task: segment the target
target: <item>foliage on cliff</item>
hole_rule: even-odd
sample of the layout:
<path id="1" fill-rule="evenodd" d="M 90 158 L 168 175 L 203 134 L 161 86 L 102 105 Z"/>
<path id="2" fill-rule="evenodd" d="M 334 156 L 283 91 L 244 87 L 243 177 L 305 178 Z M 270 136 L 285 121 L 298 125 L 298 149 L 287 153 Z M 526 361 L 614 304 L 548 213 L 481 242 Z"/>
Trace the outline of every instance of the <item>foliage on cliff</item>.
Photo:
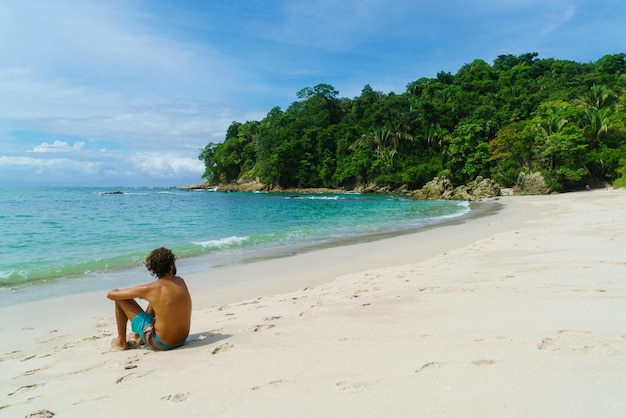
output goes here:
<path id="1" fill-rule="evenodd" d="M 359 97 L 342 99 L 332 85 L 321 84 L 298 91 L 296 101 L 285 110 L 275 107 L 260 121 L 232 122 L 222 143 L 209 143 L 199 156 L 206 166 L 204 177 L 211 184 L 225 184 L 244 179 L 258 179 L 261 183 L 285 187 L 352 187 L 365 184 L 375 184 L 379 186 L 419 188 L 436 176 L 445 175 L 456 183 L 466 183 L 480 176 L 494 178 L 501 186 L 513 186 L 521 172 L 541 172 L 554 190 L 560 190 L 617 181 L 626 175 L 626 53 L 607 55 L 590 64 L 556 59 L 538 59 L 536 52 L 519 55 L 500 55 L 491 65 L 479 59 L 463 66 L 454 74 L 440 71 L 435 78 L 421 78 L 408 84 L 405 92 L 399 94 L 376 91 L 366 84 Z"/>

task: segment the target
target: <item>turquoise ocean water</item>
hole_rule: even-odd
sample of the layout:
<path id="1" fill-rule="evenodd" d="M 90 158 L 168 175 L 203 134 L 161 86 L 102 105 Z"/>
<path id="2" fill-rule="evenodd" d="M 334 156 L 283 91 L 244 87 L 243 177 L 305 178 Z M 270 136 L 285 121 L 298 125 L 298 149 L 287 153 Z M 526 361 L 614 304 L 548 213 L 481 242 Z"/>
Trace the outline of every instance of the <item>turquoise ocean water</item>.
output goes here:
<path id="1" fill-rule="evenodd" d="M 229 193 L 150 188 L 26 187 L 0 187 L 0 306 L 78 292 L 130 286 L 151 279 L 142 263 L 149 251 L 160 246 L 171 248 L 178 256 L 179 272 L 189 272 L 205 271 L 250 259 L 291 253 L 322 245 L 333 245 L 344 241 L 412 230 L 466 214 L 470 209 L 466 202 L 431 201 L 427 202 L 410 201 L 403 196 L 347 194 L 304 194 L 298 195 L 254 193 Z"/>

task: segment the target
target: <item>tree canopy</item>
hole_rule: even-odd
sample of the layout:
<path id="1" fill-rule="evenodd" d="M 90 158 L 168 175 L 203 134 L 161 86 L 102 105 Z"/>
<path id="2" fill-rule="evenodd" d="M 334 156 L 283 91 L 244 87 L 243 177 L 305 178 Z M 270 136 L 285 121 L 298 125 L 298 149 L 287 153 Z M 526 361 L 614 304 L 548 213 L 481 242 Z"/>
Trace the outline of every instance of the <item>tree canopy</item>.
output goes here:
<path id="1" fill-rule="evenodd" d="M 259 179 L 262 183 L 285 187 L 307 187 L 350 188 L 360 184 L 375 184 L 379 186 L 418 188 L 436 176 L 446 175 L 455 182 L 465 183 L 480 175 L 493 178 L 503 186 L 512 186 L 521 172 L 540 171 L 555 190 L 579 188 L 587 184 L 601 184 L 625 178 L 626 169 L 626 53 L 603 56 L 592 64 L 553 59 L 539 59 L 536 53 L 518 55 L 501 55 L 491 64 L 478 59 L 461 67 L 456 74 L 441 72 L 434 78 L 421 78 L 407 84 L 405 93 L 375 91 L 367 84 L 356 98 L 341 98 L 333 86 L 324 83 L 297 91 L 297 100 L 284 110 L 274 106 L 261 121 L 232 122 L 222 143 L 208 143 L 199 157 L 205 164 L 204 178 L 211 184 L 226 184 L 241 179 Z"/>

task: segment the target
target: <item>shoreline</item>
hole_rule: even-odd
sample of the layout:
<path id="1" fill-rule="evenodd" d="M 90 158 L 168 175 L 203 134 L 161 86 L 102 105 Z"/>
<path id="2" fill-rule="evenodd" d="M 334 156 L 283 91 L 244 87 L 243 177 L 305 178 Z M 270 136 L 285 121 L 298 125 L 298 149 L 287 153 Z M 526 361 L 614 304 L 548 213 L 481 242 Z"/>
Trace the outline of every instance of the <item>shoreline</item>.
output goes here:
<path id="1" fill-rule="evenodd" d="M 115 353 L 107 350 L 115 328 L 112 303 L 98 292 L 0 308 L 0 329 L 4 337 L 0 359 L 0 380 L 5 391 L 0 398 L 0 415 L 23 416 L 45 409 L 62 416 L 124 414 L 128 407 L 163 416 L 414 416 L 417 410 L 425 416 L 567 416 L 578 415 L 619 416 L 626 412 L 621 391 L 626 381 L 626 338 L 622 319 L 626 313 L 626 286 L 623 282 L 626 229 L 622 216 L 626 201 L 626 190 L 604 190 L 545 196 L 516 196 L 499 198 L 500 211 L 419 232 L 228 267 L 207 272 L 184 275 L 193 297 L 192 329 L 186 345 L 174 351 L 158 353 L 143 349 Z"/>
<path id="2" fill-rule="evenodd" d="M 484 216 L 484 212 L 493 210 L 497 207 L 496 198 L 473 202 L 469 202 L 470 208 L 467 213 L 452 216 L 447 219 L 431 221 L 419 226 L 405 229 L 371 233 L 311 243 L 305 242 L 263 249 L 251 249 L 225 254 L 216 253 L 192 256 L 178 259 L 177 264 L 180 271 L 188 274 L 209 273 L 215 270 L 277 258 L 291 257 L 298 254 L 380 240 L 401 235 L 417 233 L 444 225 L 459 223 L 476 216 Z M 107 272 L 100 272 L 89 275 L 78 275 L 74 277 L 56 278 L 41 282 L 34 281 L 8 287 L 0 287 L 0 308 L 27 303 L 33 303 L 53 298 L 59 298 L 86 293 L 105 292 L 113 288 L 121 288 L 130 287 L 151 279 L 142 264 L 130 267 L 117 269 Z"/>

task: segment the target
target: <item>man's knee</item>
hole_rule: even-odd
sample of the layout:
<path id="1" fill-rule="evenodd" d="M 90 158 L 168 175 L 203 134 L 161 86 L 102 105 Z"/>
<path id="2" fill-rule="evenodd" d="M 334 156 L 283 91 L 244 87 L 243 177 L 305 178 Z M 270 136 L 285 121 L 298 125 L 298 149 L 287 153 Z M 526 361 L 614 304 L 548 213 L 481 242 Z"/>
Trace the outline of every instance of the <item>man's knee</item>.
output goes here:
<path id="1" fill-rule="evenodd" d="M 116 300 L 116 305 L 125 313 L 129 320 L 130 320 L 139 313 L 144 311 L 143 310 L 140 305 L 133 299 L 126 300 Z"/>

